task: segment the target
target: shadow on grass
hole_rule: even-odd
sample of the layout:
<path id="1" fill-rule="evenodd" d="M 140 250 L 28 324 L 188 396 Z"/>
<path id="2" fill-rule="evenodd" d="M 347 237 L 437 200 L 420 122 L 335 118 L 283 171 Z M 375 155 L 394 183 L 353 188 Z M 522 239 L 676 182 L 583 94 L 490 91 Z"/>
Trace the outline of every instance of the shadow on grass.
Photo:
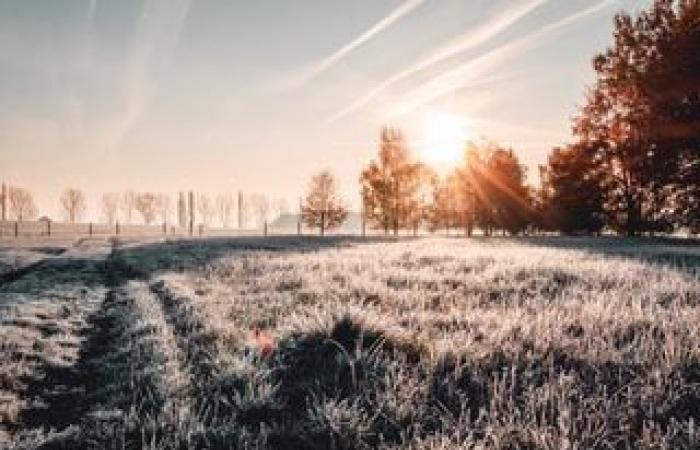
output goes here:
<path id="1" fill-rule="evenodd" d="M 271 236 L 265 237 L 205 238 L 204 239 L 178 240 L 136 245 L 118 248 L 114 255 L 133 271 L 132 275 L 145 280 L 156 272 L 173 270 L 182 271 L 198 268 L 220 258 L 237 253 L 254 251 L 283 253 L 312 252 L 330 248 L 341 248 L 364 243 L 398 242 L 412 238 L 361 237 L 353 236 Z"/>

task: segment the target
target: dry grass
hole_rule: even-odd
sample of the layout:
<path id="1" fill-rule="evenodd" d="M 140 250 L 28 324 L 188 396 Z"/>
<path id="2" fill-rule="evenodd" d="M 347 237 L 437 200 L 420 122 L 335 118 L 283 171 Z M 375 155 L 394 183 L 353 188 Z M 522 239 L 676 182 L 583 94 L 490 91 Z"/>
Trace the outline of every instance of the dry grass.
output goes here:
<path id="1" fill-rule="evenodd" d="M 491 240 L 425 239 L 396 242 L 276 238 L 178 242 L 124 247 L 108 257 L 98 255 L 72 261 L 70 277 L 44 274 L 42 287 L 31 281 L 34 271 L 0 288 L 1 304 L 13 312 L 0 328 L 0 389 L 13 400 L 1 404 L 7 444 L 17 448 L 438 448 L 541 449 L 634 448 L 699 448 L 700 405 L 700 249 L 672 242 L 616 240 Z M 40 414 L 28 415 L 33 403 L 44 401 Z M 48 337 L 41 333 L 49 324 L 56 331 Z"/>

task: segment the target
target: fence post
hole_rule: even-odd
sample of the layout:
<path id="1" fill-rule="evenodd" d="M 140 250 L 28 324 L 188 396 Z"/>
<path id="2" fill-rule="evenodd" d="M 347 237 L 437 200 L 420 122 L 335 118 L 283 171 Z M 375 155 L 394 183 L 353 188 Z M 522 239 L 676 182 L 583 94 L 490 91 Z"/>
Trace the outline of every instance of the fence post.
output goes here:
<path id="1" fill-rule="evenodd" d="M 89 224 L 89 236 L 93 236 L 93 225 L 91 221 Z"/>
<path id="2" fill-rule="evenodd" d="M 324 236 L 325 234 L 325 211 L 321 213 L 321 223 L 320 232 L 321 236 Z"/>
<path id="3" fill-rule="evenodd" d="M 115 224 L 115 233 L 118 237 L 120 233 L 120 225 L 118 221 L 116 221 Z"/>
<path id="4" fill-rule="evenodd" d="M 51 236 L 51 219 L 47 220 L 47 236 Z"/>
<path id="5" fill-rule="evenodd" d="M 300 236 L 301 236 L 302 232 L 301 220 L 298 220 L 297 225 L 297 235 Z"/>
<path id="6" fill-rule="evenodd" d="M 165 222 L 163 222 L 162 227 L 162 232 L 165 236 L 167 233 L 167 223 Z"/>
<path id="7" fill-rule="evenodd" d="M 200 224 L 199 227 L 199 235 L 202 236 L 203 236 L 204 226 L 204 224 Z"/>
<path id="8" fill-rule="evenodd" d="M 19 221 L 15 221 L 14 228 L 14 235 L 16 239 L 19 235 Z"/>
<path id="9" fill-rule="evenodd" d="M 264 222 L 263 234 L 266 238 L 268 234 L 268 223 L 266 219 Z"/>

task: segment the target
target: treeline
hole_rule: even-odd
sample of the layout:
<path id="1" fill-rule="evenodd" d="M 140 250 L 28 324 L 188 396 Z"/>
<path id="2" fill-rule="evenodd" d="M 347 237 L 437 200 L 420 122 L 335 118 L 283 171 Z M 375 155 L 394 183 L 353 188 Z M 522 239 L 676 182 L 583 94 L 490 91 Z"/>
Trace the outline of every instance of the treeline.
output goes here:
<path id="1" fill-rule="evenodd" d="M 175 200 L 170 195 L 162 193 L 127 191 L 122 193 L 112 192 L 101 194 L 97 208 L 101 221 L 107 224 L 162 224 L 177 225 L 184 228 L 194 225 L 201 226 L 217 226 L 223 228 L 260 228 L 266 222 L 288 212 L 289 208 L 285 198 L 270 200 L 267 196 L 257 193 L 222 193 L 212 196 L 202 193 L 180 192 Z M 3 184 L 0 193 L 0 220 L 18 222 L 36 220 L 39 214 L 32 192 L 24 187 Z M 88 202 L 84 192 L 75 188 L 68 188 L 59 196 L 59 207 L 64 220 L 69 223 L 76 223 L 84 221 L 88 212 Z M 51 220 L 46 215 L 39 220 Z"/>
<path id="2" fill-rule="evenodd" d="M 363 171 L 360 178 L 363 209 L 363 217 L 373 226 L 395 234 L 406 229 L 416 232 L 420 229 L 431 230 L 462 228 L 468 236 L 478 227 L 487 236 L 499 231 L 514 234 L 530 231 L 535 223 L 536 215 L 532 191 L 526 184 L 526 170 L 519 162 L 513 150 L 490 144 L 479 147 L 473 143 L 468 145 L 463 162 L 446 176 L 440 177 L 428 166 L 411 158 L 409 149 L 401 132 L 393 129 L 382 129 L 378 158 Z"/>
<path id="3" fill-rule="evenodd" d="M 596 233 L 606 230 L 633 235 L 644 233 L 669 233 L 681 229 L 700 233 L 700 1 L 658 1 L 636 18 L 624 13 L 616 15 L 613 45 L 593 59 L 597 80 L 587 93 L 585 103 L 573 122 L 574 144 L 553 150 L 544 166 L 540 167 L 540 188 L 532 189 L 525 184 L 526 172 L 512 150 L 492 144 L 479 147 L 468 144 L 463 164 L 446 177 L 438 178 L 429 168 L 417 161 L 412 161 L 401 133 L 387 128 L 382 131 L 378 158 L 363 171 L 360 180 L 365 217 L 375 226 L 389 232 L 426 226 L 432 229 L 462 227 L 468 235 L 477 226 L 487 235 L 499 230 L 513 234 L 540 230 L 570 233 Z"/>

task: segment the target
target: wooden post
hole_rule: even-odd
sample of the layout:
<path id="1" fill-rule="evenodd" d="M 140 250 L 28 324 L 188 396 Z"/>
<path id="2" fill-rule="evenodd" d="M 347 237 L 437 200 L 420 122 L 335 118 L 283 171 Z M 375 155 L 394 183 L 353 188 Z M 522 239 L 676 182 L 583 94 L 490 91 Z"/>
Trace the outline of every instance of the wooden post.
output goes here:
<path id="1" fill-rule="evenodd" d="M 118 221 L 115 221 L 115 233 L 118 237 L 120 233 L 120 225 Z"/>
<path id="2" fill-rule="evenodd" d="M 51 236 L 51 219 L 47 220 L 47 236 Z"/>
<path id="3" fill-rule="evenodd" d="M 266 219 L 264 222 L 263 233 L 263 234 L 266 238 L 268 235 L 268 223 Z"/>
<path id="4" fill-rule="evenodd" d="M 302 232 L 302 226 L 300 218 L 297 222 L 297 235 L 301 236 Z"/>
<path id="5" fill-rule="evenodd" d="M 320 232 L 321 236 L 324 236 L 325 232 L 325 211 L 321 213 L 321 223 Z"/>
<path id="6" fill-rule="evenodd" d="M 14 235 L 16 239 L 19 235 L 19 221 L 15 221 L 14 228 Z"/>
<path id="7" fill-rule="evenodd" d="M 163 235 L 166 235 L 167 233 L 167 223 L 164 221 L 162 225 L 162 231 Z"/>
<path id="8" fill-rule="evenodd" d="M 89 236 L 93 236 L 93 225 L 91 221 L 89 224 Z"/>
<path id="9" fill-rule="evenodd" d="M 203 236 L 204 230 L 204 224 L 200 224 L 199 227 L 199 235 L 202 236 Z"/>
<path id="10" fill-rule="evenodd" d="M 243 204 L 244 200 L 243 199 L 243 195 L 242 191 L 238 191 L 238 206 L 237 210 L 238 216 L 238 229 L 240 230 L 244 228 L 244 223 L 243 210 L 244 206 Z"/>

